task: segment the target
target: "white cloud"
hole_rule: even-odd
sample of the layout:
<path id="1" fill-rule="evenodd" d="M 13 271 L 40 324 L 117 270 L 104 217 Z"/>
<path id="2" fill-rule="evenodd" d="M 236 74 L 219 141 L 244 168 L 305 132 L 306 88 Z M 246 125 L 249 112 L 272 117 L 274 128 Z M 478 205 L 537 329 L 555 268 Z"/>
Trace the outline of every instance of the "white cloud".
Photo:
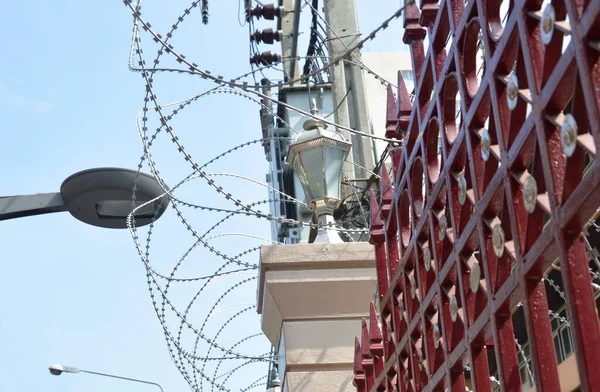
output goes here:
<path id="1" fill-rule="evenodd" d="M 38 113 L 48 113 L 51 109 L 53 104 L 49 101 L 43 100 L 37 100 L 33 103 L 32 108 L 33 110 Z"/>
<path id="2" fill-rule="evenodd" d="M 11 104 L 17 106 L 24 106 L 27 104 L 27 100 L 22 96 L 13 94 L 11 94 L 7 96 L 7 101 Z"/>
<path id="3" fill-rule="evenodd" d="M 53 105 L 50 100 L 38 99 L 32 101 L 23 95 L 17 94 L 9 90 L 7 86 L 0 80 L 0 102 L 16 107 L 24 108 L 33 112 L 42 114 L 43 113 L 48 113 L 52 109 Z M 55 90 L 51 91 L 51 95 L 53 95 L 57 92 Z"/>

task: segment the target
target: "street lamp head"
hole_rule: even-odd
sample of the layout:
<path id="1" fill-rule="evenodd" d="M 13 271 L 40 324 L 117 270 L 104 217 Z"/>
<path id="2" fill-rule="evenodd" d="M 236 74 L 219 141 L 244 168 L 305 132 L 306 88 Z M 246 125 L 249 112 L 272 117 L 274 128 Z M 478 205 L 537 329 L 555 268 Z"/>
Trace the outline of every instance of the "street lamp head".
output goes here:
<path id="1" fill-rule="evenodd" d="M 64 366 L 59 364 L 54 364 L 49 366 L 49 372 L 53 375 L 57 376 L 62 374 L 63 372 L 68 373 L 76 373 L 80 372 L 80 369 L 68 366 Z"/>
<path id="2" fill-rule="evenodd" d="M 51 374 L 57 376 L 63 373 L 63 366 L 61 365 L 54 364 L 49 366 L 49 370 Z"/>
<path id="3" fill-rule="evenodd" d="M 135 226 L 139 227 L 152 223 L 162 215 L 168 207 L 169 199 L 164 188 L 153 176 L 130 169 L 108 168 L 97 168 L 78 172 L 68 177 L 61 185 L 60 193 L 39 193 L 32 195 L 0 196 L 0 221 L 42 214 L 67 211 L 74 217 L 83 222 L 94 226 L 106 228 L 128 228 L 127 218 L 133 212 Z"/>
<path id="4" fill-rule="evenodd" d="M 290 147 L 287 162 L 292 165 L 301 183 L 311 209 L 315 210 L 320 225 L 333 223 L 333 212 L 340 202 L 342 173 L 343 166 L 352 145 L 340 133 L 327 128 L 327 124 L 318 118 L 308 119 L 303 126 L 304 130 Z M 332 232 L 327 236 L 317 236 L 316 242 L 342 242 L 337 234 Z M 317 114 L 315 109 L 312 114 Z"/>
<path id="5" fill-rule="evenodd" d="M 153 176 L 130 169 L 112 168 L 98 168 L 81 171 L 70 176 L 62 183 L 60 192 L 70 214 L 80 221 L 96 226 L 106 228 L 127 228 L 126 218 L 133 209 L 139 207 L 134 215 L 136 227 L 146 225 L 158 219 L 165 211 L 169 203 L 168 195 L 163 196 L 164 190 Z M 132 200 L 132 192 L 135 187 L 135 201 Z M 151 202 L 142 207 L 146 202 Z"/>
<path id="6" fill-rule="evenodd" d="M 304 125 L 304 130 L 290 147 L 289 154 L 287 160 L 293 167 L 301 183 L 307 198 L 312 208 L 317 207 L 317 214 L 331 213 L 340 200 L 342 168 L 351 146 L 342 135 L 332 130 L 328 130 L 326 124 L 314 119 L 308 119 Z M 332 207 L 329 211 L 319 207 L 319 203 Z"/>

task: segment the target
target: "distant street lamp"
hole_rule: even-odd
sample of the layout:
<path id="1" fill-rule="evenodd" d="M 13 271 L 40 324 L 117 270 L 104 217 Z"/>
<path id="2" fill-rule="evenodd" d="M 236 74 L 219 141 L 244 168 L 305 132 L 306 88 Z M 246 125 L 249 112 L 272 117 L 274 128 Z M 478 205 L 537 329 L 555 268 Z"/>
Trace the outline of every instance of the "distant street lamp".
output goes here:
<path id="1" fill-rule="evenodd" d="M 352 144 L 347 142 L 342 135 L 333 130 L 327 130 L 327 124 L 319 119 L 310 118 L 303 125 L 304 130 L 290 147 L 287 162 L 291 164 L 301 183 L 311 209 L 316 212 L 320 227 L 314 243 L 338 243 L 343 242 L 336 231 L 331 229 L 329 225 L 334 224 L 333 211 L 340 204 L 342 168 Z M 311 114 L 316 115 L 318 111 L 315 104 Z"/>
<path id="2" fill-rule="evenodd" d="M 162 392 L 164 392 L 162 387 L 157 383 L 125 377 L 108 374 L 90 371 L 84 370 L 78 368 L 72 367 L 55 364 L 49 366 L 49 370 L 51 374 L 57 376 L 63 373 L 85 373 L 113 378 L 125 380 L 135 382 L 153 385 L 157 386 Z"/>
<path id="3" fill-rule="evenodd" d="M 39 193 L 34 195 L 0 196 L 0 221 L 48 213 L 67 211 L 78 220 L 94 226 L 106 228 L 127 228 L 126 218 L 133 209 L 152 200 L 156 200 L 137 210 L 134 216 L 136 226 L 144 226 L 159 218 L 167 208 L 169 201 L 167 197 L 160 197 L 165 192 L 155 178 L 147 174 L 128 169 L 112 168 L 98 168 L 82 171 L 74 174 L 64 180 L 58 193 Z M 135 185 L 136 191 L 136 200 L 132 202 L 132 192 Z"/>

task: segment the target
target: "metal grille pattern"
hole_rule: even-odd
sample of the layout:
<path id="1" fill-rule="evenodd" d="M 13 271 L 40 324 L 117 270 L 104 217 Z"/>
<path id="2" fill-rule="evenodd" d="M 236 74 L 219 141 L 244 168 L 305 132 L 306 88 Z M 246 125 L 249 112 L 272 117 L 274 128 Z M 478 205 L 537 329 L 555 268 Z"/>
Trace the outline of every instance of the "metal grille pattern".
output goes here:
<path id="1" fill-rule="evenodd" d="M 375 245 L 379 289 L 378 306 L 372 305 L 370 320 L 363 320 L 362 336 L 355 341 L 355 385 L 358 391 L 461 391 L 522 390 L 518 359 L 524 354 L 514 335 L 517 328 L 525 329 L 530 347 L 532 381 L 538 391 L 559 391 L 560 384 L 544 277 L 553 265 L 559 265 L 577 365 L 582 390 L 600 389 L 600 329 L 586 247 L 585 227 L 600 206 L 600 168 L 595 156 L 600 139 L 598 122 L 600 105 L 600 1 L 594 0 L 515 0 L 508 3 L 508 18 L 501 18 L 501 0 L 425 0 L 406 7 L 404 42 L 410 46 L 416 82 L 415 100 L 411 101 L 400 73 L 396 100 L 392 90 L 388 90 L 387 136 L 404 140 L 404 149 L 393 153 L 393 180 L 383 171 L 380 197 L 371 196 L 371 243 Z M 524 327 L 513 321 L 516 308 L 522 308 Z M 483 54 L 482 64 L 478 64 L 478 52 Z"/>

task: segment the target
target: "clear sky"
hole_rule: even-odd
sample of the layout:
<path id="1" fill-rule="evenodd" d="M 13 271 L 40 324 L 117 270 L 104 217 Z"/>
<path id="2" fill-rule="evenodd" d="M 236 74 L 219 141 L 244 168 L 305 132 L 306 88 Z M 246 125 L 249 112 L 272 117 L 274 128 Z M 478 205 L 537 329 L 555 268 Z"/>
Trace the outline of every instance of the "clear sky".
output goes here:
<path id="1" fill-rule="evenodd" d="M 85 375 L 49 376 L 47 365 L 58 363 L 159 382 L 168 392 L 190 390 L 170 358 L 160 324 L 151 303 L 144 268 L 128 232 L 95 228 L 79 222 L 64 213 L 0 222 L 0 392 L 25 391 L 148 391 L 152 387 Z M 145 87 L 139 75 L 127 69 L 132 19 L 122 1 L 87 2 L 67 0 L 58 2 L 37 0 L 5 3 L 0 21 L 3 51 L 0 71 L 1 156 L 0 196 L 58 191 L 62 181 L 71 173 L 88 168 L 110 166 L 135 168 L 143 151 L 136 128 L 136 115 L 141 105 Z M 176 133 L 200 164 L 233 146 L 260 137 L 258 107 L 247 100 L 225 95 L 200 100 L 172 122 Z M 203 25 L 197 8 L 174 38 L 173 44 L 202 67 L 229 78 L 248 71 L 248 29 L 237 24 L 237 0 L 212 1 L 209 27 Z M 152 240 L 151 261 L 162 271 L 169 271 L 194 241 L 171 209 L 159 222 Z M 236 173 L 263 181 L 267 166 L 262 148 L 254 144 L 209 167 L 208 171 Z M 182 75 L 157 75 L 155 84 L 161 103 L 182 99 L 213 86 L 206 82 Z M 156 144 L 154 154 L 161 173 L 171 187 L 190 173 L 190 168 L 164 134 Z M 163 35 L 189 2 L 146 0 L 144 17 Z M 227 317 L 255 301 L 256 281 L 249 281 L 221 305 L 234 305 L 213 318 L 206 331 L 213 335 Z M 358 0 L 362 32 L 368 32 L 399 7 L 399 0 L 380 0 L 375 8 L 369 0 Z M 178 277 L 198 276 L 216 271 L 222 260 L 202 248 L 193 251 Z M 191 311 L 190 319 L 197 327 L 222 292 L 245 276 L 218 282 Z M 226 206 L 215 192 L 199 183 L 184 188 L 178 196 L 194 204 Z M 249 218 L 235 220 L 214 233 L 241 232 L 268 238 L 268 222 Z M 402 51 L 400 21 L 396 21 L 377 41 L 366 46 L 368 51 Z M 248 203 L 267 198 L 265 189 L 218 177 L 224 187 Z M 260 331 L 259 319 L 252 310 L 232 324 L 225 335 L 232 339 Z M 261 241 L 227 237 L 212 240 L 217 248 L 231 257 Z M 186 216 L 200 234 L 223 216 L 184 209 Z M 174 286 L 170 296 L 184 310 L 200 284 L 191 283 Z M 270 349 L 265 338 L 257 338 L 243 348 L 248 354 L 259 355 Z M 242 388 L 262 375 L 255 372 L 240 373 L 228 386 Z M 150 59 L 157 49 L 146 34 L 143 38 L 145 55 Z M 251 253 L 242 260 L 257 264 L 258 253 Z M 269 27 L 271 22 L 262 22 L 261 26 Z M 170 326 L 177 320 L 171 315 Z"/>

